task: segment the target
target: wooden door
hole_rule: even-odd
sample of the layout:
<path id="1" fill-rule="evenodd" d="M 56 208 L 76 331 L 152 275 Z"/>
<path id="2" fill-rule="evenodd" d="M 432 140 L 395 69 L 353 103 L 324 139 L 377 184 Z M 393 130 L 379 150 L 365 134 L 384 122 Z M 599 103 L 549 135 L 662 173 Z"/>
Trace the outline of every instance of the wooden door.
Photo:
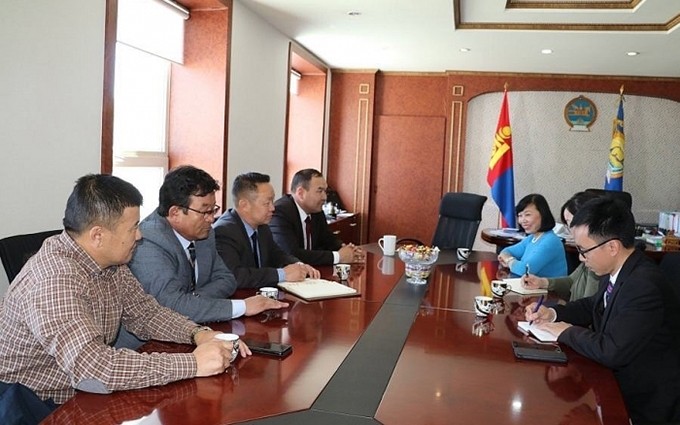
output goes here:
<path id="1" fill-rule="evenodd" d="M 446 127 L 445 117 L 393 116 L 378 116 L 376 126 L 372 164 L 372 188 L 369 219 L 369 242 L 376 242 L 383 234 L 396 234 L 398 239 L 405 238 L 415 238 L 430 245 L 438 217 L 439 204 L 442 194 L 442 181 L 444 158 Z"/>

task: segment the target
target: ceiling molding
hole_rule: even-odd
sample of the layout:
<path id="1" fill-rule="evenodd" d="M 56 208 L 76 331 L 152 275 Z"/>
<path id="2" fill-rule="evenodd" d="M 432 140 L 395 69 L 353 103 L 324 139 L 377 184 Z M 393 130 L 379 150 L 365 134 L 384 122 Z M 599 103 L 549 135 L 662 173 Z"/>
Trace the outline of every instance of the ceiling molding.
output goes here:
<path id="1" fill-rule="evenodd" d="M 566 2 L 534 1 L 506 0 L 506 9 L 579 9 L 594 10 L 629 9 L 634 9 L 640 4 L 642 0 L 608 1 L 574 1 Z"/>

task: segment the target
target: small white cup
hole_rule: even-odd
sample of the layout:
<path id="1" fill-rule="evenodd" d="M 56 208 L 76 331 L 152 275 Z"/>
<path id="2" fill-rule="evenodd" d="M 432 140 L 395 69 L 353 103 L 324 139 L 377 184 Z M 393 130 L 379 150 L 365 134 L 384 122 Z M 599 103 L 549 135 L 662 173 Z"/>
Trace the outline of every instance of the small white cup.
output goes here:
<path id="1" fill-rule="evenodd" d="M 377 266 L 380 270 L 383 275 L 393 275 L 394 271 L 395 259 L 389 256 L 384 256 L 377 261 Z"/>
<path id="2" fill-rule="evenodd" d="M 498 297 L 502 297 L 508 290 L 508 283 L 502 280 L 492 280 L 491 285 L 491 289 L 493 294 Z"/>
<path id="3" fill-rule="evenodd" d="M 232 343 L 232 353 L 231 357 L 230 362 L 233 362 L 237 358 L 239 350 L 239 344 L 240 338 L 237 334 L 229 333 L 221 333 L 214 336 L 214 338 Z"/>
<path id="4" fill-rule="evenodd" d="M 474 306 L 476 315 L 481 317 L 485 317 L 491 312 L 493 305 L 493 298 L 486 296 L 475 296 L 475 304 Z"/>
<path id="5" fill-rule="evenodd" d="M 261 287 L 258 292 L 259 294 L 268 298 L 274 299 L 278 299 L 278 289 L 274 287 Z"/>
<path id="6" fill-rule="evenodd" d="M 470 255 L 470 250 L 471 249 L 462 247 L 457 249 L 456 253 L 458 260 L 463 261 L 467 261 Z"/>
<path id="7" fill-rule="evenodd" d="M 348 280 L 350 273 L 350 268 L 351 268 L 350 264 L 337 264 L 335 265 L 334 266 L 334 275 L 338 277 L 341 281 L 345 281 Z"/>
<path id="8" fill-rule="evenodd" d="M 395 256 L 396 242 L 396 235 L 385 235 L 378 240 L 378 244 L 380 247 L 384 255 L 391 256 Z"/>

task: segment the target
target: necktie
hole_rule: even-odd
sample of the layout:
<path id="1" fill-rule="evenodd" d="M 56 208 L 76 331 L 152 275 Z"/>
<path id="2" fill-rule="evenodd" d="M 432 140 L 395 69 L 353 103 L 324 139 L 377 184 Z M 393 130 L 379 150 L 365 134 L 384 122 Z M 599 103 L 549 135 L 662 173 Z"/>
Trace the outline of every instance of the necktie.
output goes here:
<path id="1" fill-rule="evenodd" d="M 260 266 L 258 255 L 258 244 L 257 233 L 256 231 L 252 233 L 251 238 L 252 243 L 253 255 L 255 263 L 255 266 L 259 268 Z"/>
<path id="2" fill-rule="evenodd" d="M 613 284 L 611 280 L 608 283 L 605 293 L 604 298 L 604 304 L 605 308 L 607 307 L 609 299 L 610 298 L 614 288 L 614 282 Z"/>
<path id="3" fill-rule="evenodd" d="M 312 248 L 312 241 L 311 216 L 308 215 L 305 220 L 306 245 L 306 250 L 311 250 Z"/>
<path id="4" fill-rule="evenodd" d="M 190 255 L 190 261 L 192 269 L 191 280 L 192 280 L 191 291 L 193 292 L 195 291 L 196 281 L 196 259 L 195 246 L 193 242 L 191 242 L 188 247 L 189 257 Z"/>

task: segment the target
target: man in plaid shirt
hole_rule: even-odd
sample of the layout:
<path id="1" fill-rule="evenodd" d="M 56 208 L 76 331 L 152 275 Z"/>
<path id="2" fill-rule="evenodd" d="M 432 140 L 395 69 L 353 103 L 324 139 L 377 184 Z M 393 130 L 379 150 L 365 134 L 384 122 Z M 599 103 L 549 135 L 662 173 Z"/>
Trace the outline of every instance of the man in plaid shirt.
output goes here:
<path id="1" fill-rule="evenodd" d="M 74 389 L 98 393 L 160 385 L 183 379 L 222 373 L 234 358 L 231 343 L 214 339 L 216 332 L 196 324 L 180 314 L 159 305 L 153 297 L 145 293 L 126 265 L 131 259 L 136 243 L 142 237 L 138 227 L 142 196 L 134 186 L 116 177 L 105 175 L 87 175 L 78 180 L 68 200 L 63 221 L 65 232 L 46 240 L 39 252 L 30 259 L 10 286 L 0 306 L 0 392 L 10 384 L 19 383 L 31 389 L 42 399 L 62 403 L 74 394 Z M 198 345 L 192 353 L 175 354 L 161 353 L 149 354 L 111 347 L 121 326 L 144 339 L 153 339 Z M 242 344 L 239 349 L 242 356 L 250 354 L 248 347 Z"/>

